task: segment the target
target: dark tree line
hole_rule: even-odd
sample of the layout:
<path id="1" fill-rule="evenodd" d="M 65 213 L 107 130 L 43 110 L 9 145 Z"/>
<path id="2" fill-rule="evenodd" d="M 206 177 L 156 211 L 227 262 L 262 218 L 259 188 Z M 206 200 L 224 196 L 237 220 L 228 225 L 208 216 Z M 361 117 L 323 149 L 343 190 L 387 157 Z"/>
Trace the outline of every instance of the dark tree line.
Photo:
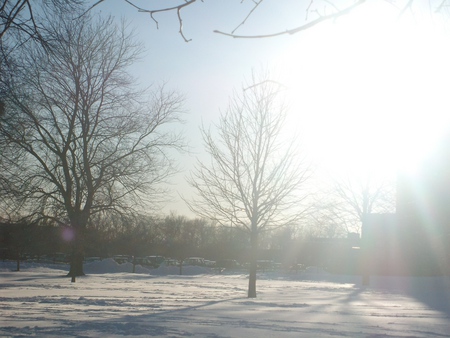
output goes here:
<path id="1" fill-rule="evenodd" d="M 208 260 L 218 261 L 225 260 L 236 260 L 244 266 L 251 262 L 252 254 L 250 235 L 237 227 L 224 227 L 212 222 L 197 218 L 193 219 L 173 214 L 163 217 L 140 216 L 131 218 L 125 218 L 112 214 L 92 217 L 90 222 L 84 233 L 84 258 L 97 257 L 102 259 L 119 255 L 131 257 L 162 256 L 173 259 L 178 263 L 189 257 L 202 257 Z M 358 265 L 352 265 L 349 259 L 358 259 L 351 247 L 360 245 L 358 237 L 350 238 L 315 238 L 299 231 L 293 225 L 261 234 L 257 257 L 258 261 L 273 262 L 276 267 L 285 271 L 296 272 L 303 266 L 320 266 L 334 271 L 345 268 L 347 272 L 357 273 Z M 70 251 L 66 243 L 70 234 L 69 228 L 47 223 L 40 224 L 32 223 L 10 224 L 0 223 L 0 259 L 16 260 L 20 269 L 20 262 L 26 260 L 63 262 L 63 256 L 69 257 Z M 267 265 L 259 268 L 271 268 Z"/>
<path id="2" fill-rule="evenodd" d="M 116 255 L 140 256 L 158 255 L 179 260 L 193 256 L 198 256 L 213 259 L 244 259 L 249 246 L 249 240 L 243 232 L 236 228 L 225 228 L 208 221 L 200 219 L 190 219 L 183 216 L 171 215 L 160 218 L 148 216 L 123 217 L 112 214 L 107 217 L 93 216 L 83 234 L 84 242 L 83 256 L 88 257 L 92 256 L 104 258 Z M 31 257 L 37 259 L 45 255 L 52 255 L 59 252 L 69 254 L 71 253 L 67 243 L 70 228 L 53 224 L 42 224 L 30 223 L 10 224 L 5 223 L 0 224 L 1 240 L 0 244 L 2 259 L 13 259 Z"/>

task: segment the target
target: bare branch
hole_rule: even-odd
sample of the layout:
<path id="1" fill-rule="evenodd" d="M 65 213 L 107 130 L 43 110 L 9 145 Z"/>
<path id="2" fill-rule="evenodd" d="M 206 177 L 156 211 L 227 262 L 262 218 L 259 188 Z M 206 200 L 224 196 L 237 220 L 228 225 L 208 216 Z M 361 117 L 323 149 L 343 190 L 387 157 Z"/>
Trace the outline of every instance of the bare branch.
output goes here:
<path id="1" fill-rule="evenodd" d="M 179 25 L 179 33 L 186 43 L 193 39 L 187 39 L 184 34 L 183 27 L 181 12 L 182 9 L 195 3 L 198 0 L 185 0 L 185 2 L 179 5 L 157 9 L 147 9 L 137 5 L 133 2 L 129 0 L 125 0 L 126 3 L 138 10 L 138 12 L 149 13 L 150 17 L 155 22 L 157 29 L 159 26 L 159 22 L 155 19 L 154 15 L 158 13 L 167 12 L 171 12 L 176 11 L 178 19 Z"/>
<path id="2" fill-rule="evenodd" d="M 254 84 L 251 85 L 243 89 L 244 92 L 250 89 L 253 89 L 254 87 L 266 84 L 270 84 L 271 83 L 275 84 L 279 86 L 286 87 L 284 84 L 278 81 L 268 79 L 261 82 Z"/>
<path id="3" fill-rule="evenodd" d="M 69 11 L 76 11 L 83 2 L 83 0 L 52 0 L 36 2 L 37 1 L 23 0 L 4 0 L 0 8 L 0 39 L 4 38 L 6 33 L 9 31 L 13 31 L 26 37 L 26 39 L 32 39 L 41 43 L 45 47 L 47 47 L 47 43 L 41 34 L 42 26 L 34 12 L 44 13 L 48 10 L 59 9 L 65 9 Z M 35 11 L 36 7 L 41 7 L 39 11 Z"/>
<path id="4" fill-rule="evenodd" d="M 181 11 L 180 7 L 177 11 L 177 13 L 179 24 L 179 33 L 183 38 L 185 42 L 188 42 L 192 40 L 193 39 L 187 39 L 184 34 L 183 31 L 183 27 L 181 15 Z"/>
<path id="5" fill-rule="evenodd" d="M 318 24 L 328 20 L 333 20 L 348 14 L 357 7 L 361 5 L 367 1 L 365 0 L 359 0 L 352 5 L 346 8 L 331 14 L 322 16 L 303 25 L 298 27 L 280 32 L 268 34 L 260 35 L 236 35 L 232 33 L 227 33 L 222 31 L 216 30 L 212 32 L 235 38 L 245 38 L 243 39 L 252 38 L 268 38 L 275 37 L 283 35 L 292 35 L 297 33 L 308 29 Z"/>
<path id="6" fill-rule="evenodd" d="M 245 24 L 247 20 L 253 13 L 256 9 L 263 1 L 264 0 L 260 0 L 258 1 L 254 1 L 255 6 L 253 7 L 244 19 L 231 33 L 232 34 L 234 34 L 237 29 Z"/>
<path id="7" fill-rule="evenodd" d="M 99 0 L 92 5 L 84 12 L 77 18 L 79 19 L 85 15 L 100 4 L 106 0 Z"/>

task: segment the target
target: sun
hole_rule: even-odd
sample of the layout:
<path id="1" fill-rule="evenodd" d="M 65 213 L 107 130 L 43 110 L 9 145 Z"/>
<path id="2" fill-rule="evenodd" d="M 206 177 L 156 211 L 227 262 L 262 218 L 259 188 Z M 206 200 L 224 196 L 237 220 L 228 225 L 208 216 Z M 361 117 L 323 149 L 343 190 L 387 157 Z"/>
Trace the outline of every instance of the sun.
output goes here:
<path id="1" fill-rule="evenodd" d="M 450 124 L 450 103 L 447 98 L 450 87 L 450 36 L 430 22 L 418 22 L 406 16 L 399 19 L 389 8 L 372 6 L 353 13 L 335 23 L 329 23 L 312 30 L 294 41 L 279 57 L 285 69 L 285 80 L 290 89 L 290 125 L 301 130 L 306 148 L 316 160 L 331 170 L 370 171 L 376 175 L 391 174 L 399 170 L 412 170 L 424 155 L 431 150 Z"/>

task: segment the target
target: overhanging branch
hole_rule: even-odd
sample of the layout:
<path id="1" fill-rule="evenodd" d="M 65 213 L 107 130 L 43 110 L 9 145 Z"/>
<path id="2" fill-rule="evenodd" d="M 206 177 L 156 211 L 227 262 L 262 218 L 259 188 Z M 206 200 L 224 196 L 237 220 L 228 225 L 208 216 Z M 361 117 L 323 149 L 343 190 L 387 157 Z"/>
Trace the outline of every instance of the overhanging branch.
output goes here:
<path id="1" fill-rule="evenodd" d="M 305 24 L 292 29 L 279 32 L 275 33 L 259 35 L 238 35 L 231 33 L 227 33 L 222 31 L 216 30 L 212 31 L 215 33 L 220 34 L 234 38 L 252 39 L 259 38 L 267 38 L 276 37 L 282 35 L 292 35 L 297 33 L 308 29 L 316 25 L 325 21 L 339 18 L 341 16 L 348 14 L 357 7 L 361 5 L 367 1 L 365 0 L 359 0 L 352 5 L 344 9 L 339 11 L 332 14 L 321 16 L 318 18 Z"/>

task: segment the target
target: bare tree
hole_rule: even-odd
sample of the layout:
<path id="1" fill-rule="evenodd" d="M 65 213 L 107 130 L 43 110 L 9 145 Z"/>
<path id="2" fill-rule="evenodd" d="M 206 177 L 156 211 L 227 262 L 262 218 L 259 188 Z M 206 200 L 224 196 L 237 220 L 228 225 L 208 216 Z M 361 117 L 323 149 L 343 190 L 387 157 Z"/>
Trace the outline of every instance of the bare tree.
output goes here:
<path id="1" fill-rule="evenodd" d="M 8 175 L 3 182 L 8 182 L 9 195 L 19 200 L 21 204 L 21 214 L 35 218 L 51 217 L 70 226 L 72 232 L 73 257 L 69 275 L 74 276 L 82 275 L 83 233 L 91 215 L 106 210 L 123 213 L 147 209 L 163 198 L 161 184 L 175 170 L 167 152 L 171 148 L 182 149 L 181 136 L 172 132 L 164 125 L 179 121 L 183 98 L 175 92 L 166 91 L 163 86 L 151 90 L 141 90 L 137 88 L 135 79 L 129 75 L 128 68 L 139 58 L 141 47 L 124 25 L 116 25 L 111 18 L 90 18 L 87 14 L 80 19 L 78 14 L 54 14 L 45 27 L 45 38 L 50 44 L 50 52 L 44 51 L 40 44 L 31 42 L 16 51 L 15 56 L 21 55 L 21 61 L 10 77 L 2 79 L 1 85 L 7 88 L 5 100 L 7 109 L 0 123 L 1 163 L 9 169 L 1 172 Z"/>
<path id="2" fill-rule="evenodd" d="M 376 212 L 379 213 L 393 212 L 395 208 L 394 185 L 387 180 L 377 180 L 367 174 L 364 178 L 357 180 L 347 177 L 340 180 L 336 180 L 335 185 L 335 189 L 337 196 L 341 198 L 354 214 L 362 221 L 364 217 L 364 215 Z"/>
<path id="3" fill-rule="evenodd" d="M 366 215 L 373 213 L 390 213 L 395 212 L 395 186 L 392 180 L 376 178 L 369 174 L 361 175 L 353 175 L 349 173 L 345 176 L 339 178 L 335 178 L 330 189 L 316 206 L 316 212 L 313 214 L 319 224 L 320 223 L 327 236 L 342 236 L 352 232 L 360 233 L 362 223 Z"/>
<path id="4" fill-rule="evenodd" d="M 188 202 L 190 209 L 202 217 L 215 221 L 222 225 L 238 227 L 250 235 L 251 255 L 248 297 L 256 297 L 256 282 L 258 237 L 262 232 L 293 223 L 301 217 L 301 207 L 307 195 L 302 189 L 310 174 L 309 168 L 304 158 L 299 155 L 295 140 L 282 140 L 283 123 L 285 119 L 286 109 L 283 105 L 278 105 L 281 86 L 264 77 L 261 81 L 253 76 L 251 84 L 240 93 L 236 91 L 225 113 L 221 115 L 217 130 L 217 135 L 203 127 L 201 131 L 207 152 L 211 157 L 210 165 L 199 161 L 195 170 L 187 180 L 199 197 Z"/>

